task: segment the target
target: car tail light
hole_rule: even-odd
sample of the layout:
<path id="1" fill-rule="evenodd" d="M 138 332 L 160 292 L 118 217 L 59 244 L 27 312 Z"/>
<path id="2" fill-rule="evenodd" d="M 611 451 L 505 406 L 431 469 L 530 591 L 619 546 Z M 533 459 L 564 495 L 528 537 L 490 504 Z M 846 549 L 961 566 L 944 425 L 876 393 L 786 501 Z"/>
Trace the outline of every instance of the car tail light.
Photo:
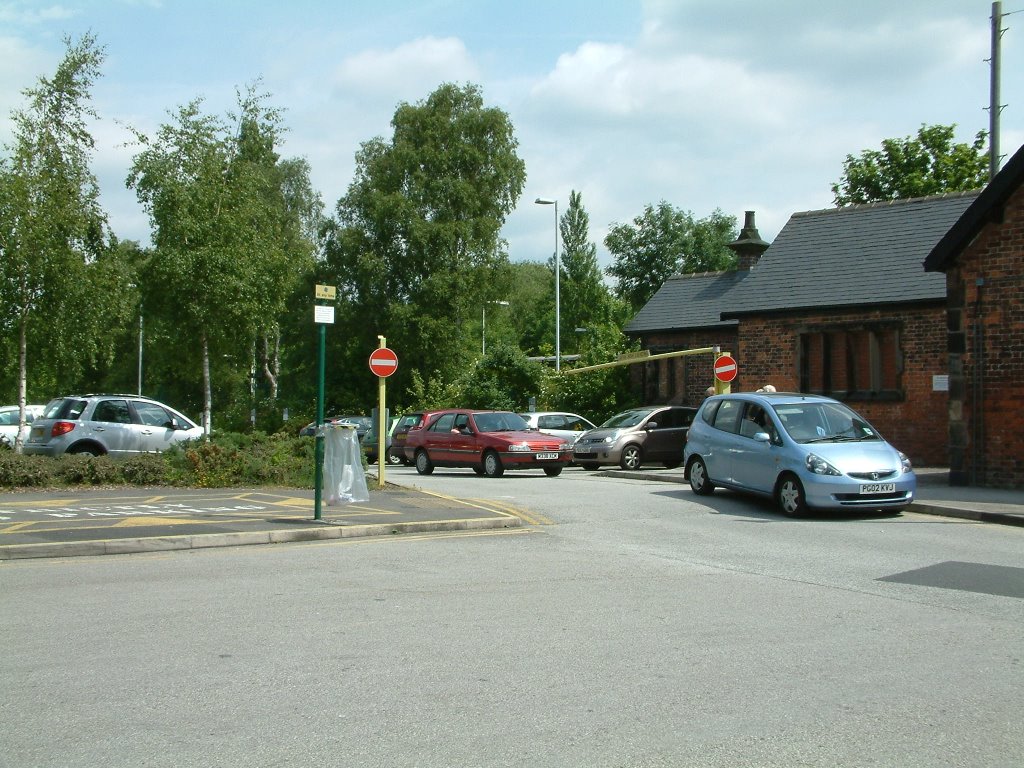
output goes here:
<path id="1" fill-rule="evenodd" d="M 51 432 L 51 437 L 57 437 L 68 433 L 74 429 L 76 425 L 76 422 L 64 421 L 56 421 L 52 427 Z"/>

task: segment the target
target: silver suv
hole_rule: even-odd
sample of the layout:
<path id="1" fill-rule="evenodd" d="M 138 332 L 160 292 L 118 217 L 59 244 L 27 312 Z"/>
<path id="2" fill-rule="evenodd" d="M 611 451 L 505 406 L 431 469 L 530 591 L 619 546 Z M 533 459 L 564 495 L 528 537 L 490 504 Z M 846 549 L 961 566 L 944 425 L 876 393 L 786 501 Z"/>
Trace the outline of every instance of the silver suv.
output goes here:
<path id="1" fill-rule="evenodd" d="M 93 394 L 57 398 L 47 404 L 42 415 L 34 420 L 23 453 L 53 456 L 64 454 L 108 455 L 119 458 L 149 452 L 159 452 L 174 444 L 203 437 L 203 429 L 179 412 L 157 401 L 134 395 L 106 395 Z"/>

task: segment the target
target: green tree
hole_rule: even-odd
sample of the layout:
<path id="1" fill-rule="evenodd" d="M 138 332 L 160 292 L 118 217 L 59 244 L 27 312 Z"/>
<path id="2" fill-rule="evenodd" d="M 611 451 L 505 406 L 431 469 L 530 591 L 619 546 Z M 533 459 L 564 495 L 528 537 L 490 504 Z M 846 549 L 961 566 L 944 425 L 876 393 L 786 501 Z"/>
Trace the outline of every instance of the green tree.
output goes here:
<path id="1" fill-rule="evenodd" d="M 581 192 L 571 191 L 569 199 L 569 205 L 559 224 L 563 248 L 561 286 L 561 337 L 564 345 L 577 352 L 581 344 L 576 328 L 591 329 L 609 324 L 612 319 L 612 296 L 603 281 L 603 275 L 598 265 L 596 244 L 590 241 L 589 230 L 589 217 L 583 205 Z M 570 343 L 566 345 L 567 336 Z"/>
<path id="2" fill-rule="evenodd" d="M 613 256 L 613 262 L 605 271 L 616 280 L 614 294 L 629 305 L 632 313 L 639 311 L 671 275 L 728 269 L 735 264 L 735 256 L 726 246 L 736 235 L 736 219 L 717 210 L 705 219 L 695 220 L 692 213 L 675 208 L 662 200 L 657 207 L 648 204 L 641 215 L 635 218 L 632 224 L 614 224 L 604 242 Z"/>
<path id="3" fill-rule="evenodd" d="M 460 389 L 464 400 L 462 405 L 477 408 L 508 410 L 525 410 L 529 397 L 538 395 L 541 387 L 542 368 L 539 363 L 529 361 L 524 353 L 517 348 L 505 345 L 497 345 L 490 349 L 465 375 Z"/>
<path id="4" fill-rule="evenodd" d="M 90 105 L 91 89 L 98 77 L 105 53 L 91 34 L 75 42 L 65 39 L 66 53 L 52 78 L 40 77 L 36 86 L 25 91 L 27 106 L 13 113 L 14 142 L 0 162 L 0 301 L 6 310 L 0 324 L 6 347 L 16 349 L 18 401 L 23 407 L 29 390 L 29 372 L 32 367 L 32 392 L 47 393 L 76 384 L 89 364 L 112 355 L 111 337 L 100 329 L 119 326 L 124 320 L 124 281 L 116 260 L 110 259 L 106 218 L 100 206 L 98 184 L 89 167 L 94 141 L 88 130 L 88 120 L 97 116 Z M 46 356 L 30 367 L 29 351 L 46 349 Z"/>
<path id="5" fill-rule="evenodd" d="M 347 360 L 361 371 L 379 333 L 401 356 L 395 384 L 404 389 L 415 370 L 453 378 L 479 350 L 479 318 L 484 301 L 506 299 L 508 255 L 499 231 L 520 196 L 525 180 L 525 165 L 515 152 L 518 145 L 507 113 L 485 105 L 478 86 L 443 84 L 419 104 L 400 103 L 392 119 L 393 135 L 389 142 L 379 137 L 364 143 L 358 153 L 355 179 L 337 205 L 335 221 L 327 228 L 326 270 L 340 290 L 344 316 L 352 321 Z M 369 399 L 372 383 L 364 375 L 360 389 Z"/>
<path id="6" fill-rule="evenodd" d="M 128 181 L 149 213 L 155 232 L 155 248 L 143 275 L 143 301 L 149 316 L 174 331 L 173 342 L 180 355 L 180 362 L 201 367 L 203 424 L 208 434 L 211 428 L 215 372 L 237 381 L 233 389 L 253 381 L 259 337 L 276 342 L 279 322 L 289 296 L 312 268 L 313 249 L 303 233 L 303 217 L 289 206 L 291 188 L 305 189 L 295 166 L 282 168 L 275 149 L 283 132 L 278 111 L 266 105 L 267 97 L 251 88 L 238 96 L 238 112 L 226 120 L 202 113 L 199 99 L 179 109 L 171 123 L 164 124 L 152 139 L 136 133 L 143 150 L 135 156 Z M 186 301 L 179 290 L 168 290 L 168 286 L 188 286 Z"/>
<path id="7" fill-rule="evenodd" d="M 921 125 L 916 137 L 883 140 L 881 150 L 863 150 L 858 158 L 848 154 L 843 165 L 843 178 L 831 186 L 836 207 L 849 205 L 918 197 L 943 193 L 979 189 L 988 182 L 989 160 L 985 147 L 987 132 L 978 131 L 972 144 L 954 143 L 955 125 Z"/>

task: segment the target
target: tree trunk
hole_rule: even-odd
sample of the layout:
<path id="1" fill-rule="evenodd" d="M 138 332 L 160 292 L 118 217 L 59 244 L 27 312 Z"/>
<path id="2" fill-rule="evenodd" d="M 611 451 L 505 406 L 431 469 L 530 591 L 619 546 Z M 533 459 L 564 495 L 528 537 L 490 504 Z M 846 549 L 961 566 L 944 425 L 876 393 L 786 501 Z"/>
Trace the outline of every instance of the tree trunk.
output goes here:
<path id="1" fill-rule="evenodd" d="M 263 364 L 263 373 L 268 384 L 269 390 L 269 398 L 271 402 L 276 401 L 278 394 L 278 381 L 280 362 L 280 333 L 276 332 L 273 352 L 272 356 L 269 349 L 269 338 L 264 335 Z"/>
<path id="2" fill-rule="evenodd" d="M 204 434 L 208 439 L 211 433 L 212 405 L 209 348 L 208 339 L 204 331 L 201 338 L 202 347 L 203 383 L 204 395 L 203 424 Z"/>
<path id="3" fill-rule="evenodd" d="M 27 313 L 20 313 L 19 326 L 19 342 L 18 363 L 19 367 L 18 384 L 19 427 L 14 442 L 14 451 L 19 454 L 23 452 L 22 428 L 25 424 L 26 415 L 25 411 L 27 398 L 27 328 L 28 320 Z"/>

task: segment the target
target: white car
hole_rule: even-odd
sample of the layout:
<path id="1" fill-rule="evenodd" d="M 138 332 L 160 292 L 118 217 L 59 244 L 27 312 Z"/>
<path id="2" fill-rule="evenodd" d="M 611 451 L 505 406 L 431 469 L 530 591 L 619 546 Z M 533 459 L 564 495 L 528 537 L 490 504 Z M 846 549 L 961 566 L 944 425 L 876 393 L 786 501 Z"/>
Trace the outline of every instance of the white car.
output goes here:
<path id="1" fill-rule="evenodd" d="M 19 432 L 19 405 L 0 407 L 0 447 L 13 447 Z M 30 432 L 30 428 L 33 421 L 43 413 L 44 405 L 25 405 L 25 417 L 26 425 L 21 432 L 22 444 L 26 440 Z"/>
<path id="2" fill-rule="evenodd" d="M 587 430 L 594 429 L 595 425 L 588 420 L 574 413 L 545 411 L 547 412 L 527 412 L 518 414 L 527 421 L 531 428 L 536 429 L 542 433 L 560 437 L 568 441 L 571 446 Z"/>

